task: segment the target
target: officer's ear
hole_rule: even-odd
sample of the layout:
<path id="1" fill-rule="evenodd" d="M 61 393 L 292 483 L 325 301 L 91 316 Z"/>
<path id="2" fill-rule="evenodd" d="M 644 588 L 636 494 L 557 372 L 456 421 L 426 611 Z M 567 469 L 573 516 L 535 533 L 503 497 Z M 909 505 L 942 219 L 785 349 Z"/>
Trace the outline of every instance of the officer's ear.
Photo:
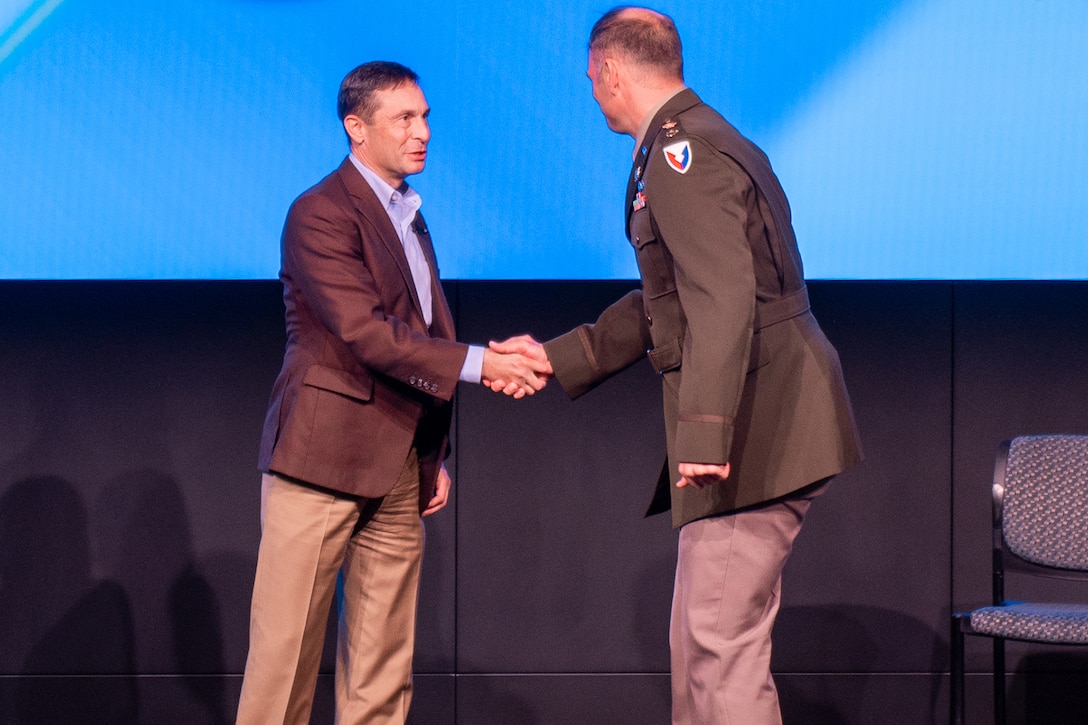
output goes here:
<path id="1" fill-rule="evenodd" d="M 601 84 L 608 92 L 614 95 L 618 94 L 619 88 L 620 78 L 622 74 L 622 69 L 618 61 L 614 58 L 610 57 L 606 57 L 601 61 L 599 71 Z"/>

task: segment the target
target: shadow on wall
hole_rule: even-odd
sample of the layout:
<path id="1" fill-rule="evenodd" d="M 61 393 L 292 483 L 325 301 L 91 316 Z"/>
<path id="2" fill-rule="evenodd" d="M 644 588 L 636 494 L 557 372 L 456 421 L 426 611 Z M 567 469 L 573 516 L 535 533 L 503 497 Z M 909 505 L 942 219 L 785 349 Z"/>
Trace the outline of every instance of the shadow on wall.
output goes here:
<path id="1" fill-rule="evenodd" d="M 119 674 L 135 672 L 134 634 L 130 600 L 119 583 L 92 578 L 86 508 L 73 485 L 60 477 L 25 478 L 11 486 L 0 499 L 0 643 L 0 672 L 6 675 Z M 138 721 L 136 687 L 130 678 L 87 679 L 81 678 L 32 677 L 20 679 L 15 687 L 5 689 L 6 696 L 0 700 L 0 721 L 15 723 L 134 723 Z"/>
<path id="2" fill-rule="evenodd" d="M 142 673 L 182 673 L 187 696 L 203 710 L 199 720 L 217 724 L 228 722 L 224 678 L 198 676 L 224 672 L 221 620 L 216 596 L 194 560 L 189 519 L 178 483 L 171 477 L 153 470 L 126 472 L 108 481 L 97 495 L 94 513 L 96 560 L 107 579 L 116 582 L 128 595 L 136 639 L 136 671 Z M 145 707 L 140 719 L 150 722 L 156 717 Z"/>
<path id="3" fill-rule="evenodd" d="M 671 668 L 669 642 L 672 586 L 676 564 L 675 545 L 666 551 L 655 549 L 646 554 L 645 560 L 639 568 L 639 574 L 630 582 L 628 600 L 635 604 L 628 635 L 637 648 L 640 662 L 647 663 L 647 671 L 668 673 Z"/>
<path id="4" fill-rule="evenodd" d="M 849 663 L 850 671 L 842 673 L 847 677 L 776 678 L 785 722 L 803 722 L 807 725 L 842 725 L 867 721 L 872 714 L 869 709 L 879 694 L 868 690 L 874 685 L 871 676 L 859 677 L 850 675 L 879 672 L 883 650 L 900 642 L 916 651 L 928 650 L 931 654 L 928 672 L 947 670 L 947 642 L 922 621 L 894 610 L 874 607 L 837 605 L 826 607 L 785 607 L 780 612 L 774 632 L 775 642 L 789 643 L 794 650 L 788 656 L 799 672 L 826 672 L 826 662 Z M 930 678 L 927 696 L 928 706 L 917 709 L 931 714 L 930 723 L 944 723 L 947 717 L 939 678 Z M 775 662 L 783 653 L 776 649 L 771 668 L 776 674 L 783 671 Z M 795 651 L 802 646 L 808 650 L 803 653 Z"/>
<path id="5" fill-rule="evenodd" d="M 0 690 L 0 721 L 7 723 L 127 723 L 176 721 L 180 705 L 188 722 L 228 723 L 234 704 L 222 677 L 205 676 L 225 672 L 220 605 L 215 591 L 192 553 L 189 521 L 179 486 L 173 478 L 151 470 L 121 474 L 99 487 L 90 518 L 79 487 L 59 477 L 28 478 L 13 484 L 0 499 L 0 675 L 20 675 Z M 185 691 L 169 698 L 142 697 L 144 685 L 130 674 L 176 674 Z M 231 576 L 218 570 L 224 566 L 238 576 L 236 563 L 213 560 L 213 576 Z"/>

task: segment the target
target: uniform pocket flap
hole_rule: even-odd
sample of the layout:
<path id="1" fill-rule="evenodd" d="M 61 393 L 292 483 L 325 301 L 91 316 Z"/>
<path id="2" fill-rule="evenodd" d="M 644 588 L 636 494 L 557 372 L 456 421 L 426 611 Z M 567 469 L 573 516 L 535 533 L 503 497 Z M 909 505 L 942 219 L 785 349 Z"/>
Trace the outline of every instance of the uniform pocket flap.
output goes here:
<path id="1" fill-rule="evenodd" d="M 672 370 L 680 368 L 682 360 L 682 350 L 679 341 L 673 340 L 648 351 L 647 352 L 648 357 L 655 371 L 659 374 Z"/>
<path id="2" fill-rule="evenodd" d="M 654 233 L 649 211 L 644 209 L 633 213 L 630 224 L 631 242 L 636 249 L 640 249 L 647 244 L 656 241 L 656 236 Z"/>
<path id="3" fill-rule="evenodd" d="M 343 395 L 363 401 L 368 401 L 372 398 L 374 382 L 369 376 L 353 374 L 343 370 L 322 365 L 315 364 L 308 368 L 303 379 L 303 384 Z"/>

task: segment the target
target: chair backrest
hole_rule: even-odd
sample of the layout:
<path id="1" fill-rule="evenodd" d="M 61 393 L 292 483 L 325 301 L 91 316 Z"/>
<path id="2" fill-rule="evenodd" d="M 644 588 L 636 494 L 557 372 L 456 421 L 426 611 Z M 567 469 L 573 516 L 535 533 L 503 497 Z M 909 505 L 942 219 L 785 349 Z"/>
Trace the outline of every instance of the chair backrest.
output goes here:
<path id="1" fill-rule="evenodd" d="M 1001 525 L 1001 533 L 1008 551 L 1027 561 L 1044 566 L 1076 571 L 1088 571 L 1088 436 L 1068 435 L 1019 436 L 1007 442 L 1008 449 L 1004 467 L 1003 481 L 995 481 L 995 501 L 998 486 L 1003 485 Z"/>

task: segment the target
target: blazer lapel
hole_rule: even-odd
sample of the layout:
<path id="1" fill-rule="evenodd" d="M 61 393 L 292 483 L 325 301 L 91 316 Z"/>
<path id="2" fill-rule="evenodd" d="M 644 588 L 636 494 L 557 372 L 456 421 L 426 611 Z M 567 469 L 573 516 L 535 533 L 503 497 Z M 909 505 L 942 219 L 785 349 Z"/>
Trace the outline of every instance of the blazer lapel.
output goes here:
<path id="1" fill-rule="evenodd" d="M 422 306 L 417 293 L 411 271 L 399 236 L 393 226 L 388 214 L 369 185 L 349 159 L 345 158 L 338 171 L 341 180 L 353 201 L 357 212 L 377 230 L 379 239 L 393 257 L 402 275 L 415 307 L 422 320 Z"/>

